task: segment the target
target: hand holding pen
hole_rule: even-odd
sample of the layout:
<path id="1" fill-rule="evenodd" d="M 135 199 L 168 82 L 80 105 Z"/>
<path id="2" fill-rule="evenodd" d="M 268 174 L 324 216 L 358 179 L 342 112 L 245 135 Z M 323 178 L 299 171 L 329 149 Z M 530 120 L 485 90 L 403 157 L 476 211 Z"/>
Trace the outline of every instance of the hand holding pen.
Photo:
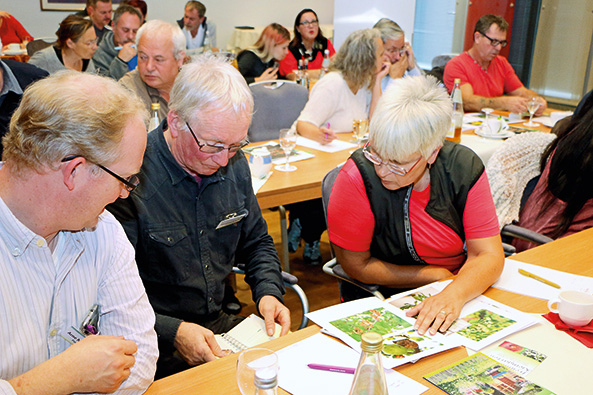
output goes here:
<path id="1" fill-rule="evenodd" d="M 320 131 L 322 134 L 322 138 L 320 142 L 323 145 L 331 143 L 331 142 L 337 138 L 337 137 L 334 131 L 330 129 L 330 124 L 331 123 L 327 122 L 325 128 L 324 126 L 320 127 Z"/>

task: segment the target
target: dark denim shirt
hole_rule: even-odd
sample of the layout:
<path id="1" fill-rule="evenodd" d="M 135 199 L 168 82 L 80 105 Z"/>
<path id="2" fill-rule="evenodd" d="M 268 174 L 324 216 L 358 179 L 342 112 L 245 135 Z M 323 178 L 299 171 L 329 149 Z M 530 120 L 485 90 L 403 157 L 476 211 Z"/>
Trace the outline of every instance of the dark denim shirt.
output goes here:
<path id="1" fill-rule="evenodd" d="M 265 295 L 272 295 L 281 301 L 284 292 L 279 259 L 273 242 L 253 191 L 248 164 L 242 152 L 238 152 L 227 165 L 210 176 L 204 176 L 199 183 L 179 165 L 170 152 L 163 134 L 163 128 L 167 128 L 165 119 L 162 124 L 148 135 L 148 142 L 140 175 L 140 186 L 126 199 L 119 199 L 108 208 L 122 224 L 136 251 L 136 261 L 150 301 L 156 313 L 156 329 L 161 345 L 172 348 L 177 330 L 182 320 L 199 324 L 221 310 L 224 291 L 223 280 L 237 263 L 246 263 L 246 280 L 252 289 L 253 299 L 256 303 Z M 223 227 L 219 226 L 223 220 L 243 216 L 241 220 Z"/>

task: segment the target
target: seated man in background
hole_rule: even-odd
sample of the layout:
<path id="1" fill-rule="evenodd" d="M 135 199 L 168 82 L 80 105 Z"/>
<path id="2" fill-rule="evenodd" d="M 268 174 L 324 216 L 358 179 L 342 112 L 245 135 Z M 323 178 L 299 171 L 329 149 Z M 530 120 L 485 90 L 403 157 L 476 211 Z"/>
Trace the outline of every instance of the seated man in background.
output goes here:
<path id="1" fill-rule="evenodd" d="M 5 135 L 8 130 L 11 116 L 18 106 L 24 90 L 29 84 L 37 80 L 49 76 L 48 72 L 30 64 L 7 59 L 5 60 L 0 60 L 0 139 Z M 0 156 L 2 152 L 2 147 L 0 144 Z"/>
<path id="2" fill-rule="evenodd" d="M 110 31 L 109 25 L 112 17 L 112 0 L 87 0 L 85 9 L 75 14 L 89 17 L 93 23 L 97 39 L 97 45 L 99 45 L 106 32 Z"/>
<path id="3" fill-rule="evenodd" d="M 370 121 L 369 141 L 365 147 L 354 152 L 338 174 L 330 196 L 328 211 L 328 232 L 338 261 L 349 276 L 364 283 L 381 285 L 380 290 L 385 296 L 452 277 L 452 282 L 440 293 L 426 299 L 407 312 L 408 317 L 419 314 L 415 326 L 422 335 L 428 330 L 432 336 L 438 331 L 444 332 L 457 319 L 464 304 L 483 292 L 498 279 L 504 264 L 504 257 L 495 207 L 483 163 L 475 153 L 466 147 L 444 140 L 451 123 L 451 101 L 444 88 L 438 87 L 435 78 L 418 76 L 398 79 L 382 96 Z M 345 301 L 368 295 L 349 283 L 341 282 L 341 293 Z"/>
<path id="4" fill-rule="evenodd" d="M 206 7 L 200 1 L 187 1 L 184 11 L 184 17 L 177 21 L 186 38 L 187 49 L 201 49 L 206 43 L 206 37 L 208 38 L 210 47 L 215 48 L 216 46 L 216 25 L 211 22 L 207 22 L 206 11 Z"/>
<path id="5" fill-rule="evenodd" d="M 98 47 L 92 58 L 96 68 L 100 74 L 108 76 L 118 80 L 129 71 L 128 62 L 136 56 L 135 41 L 142 17 L 141 13 L 134 7 L 123 4 L 118 7 L 114 13 L 113 18 L 113 31 L 107 32 Z"/>
<path id="6" fill-rule="evenodd" d="M 154 327 L 155 317 L 144 290 L 134 259 L 134 252 L 121 226 L 103 207 L 119 197 L 126 198 L 135 187 L 146 144 L 145 119 L 147 115 L 138 98 L 109 79 L 85 73 L 65 71 L 36 82 L 26 90 L 12 120 L 9 133 L 3 139 L 4 150 L 0 176 L 0 330 L 0 393 L 109 393 L 118 390 L 128 394 L 142 394 L 153 380 L 158 352 Z"/>
<path id="7" fill-rule="evenodd" d="M 185 37 L 177 26 L 158 20 L 150 20 L 139 29 L 136 38 L 138 54 L 138 66 L 137 70 L 129 72 L 120 79 L 120 83 L 135 92 L 145 105 L 147 110 L 151 111 L 151 103 L 160 103 L 159 120 L 166 119 L 168 112 L 168 104 L 170 91 L 184 61 L 185 57 Z"/>
<path id="8" fill-rule="evenodd" d="M 474 43 L 472 48 L 449 61 L 446 65 L 443 80 L 450 93 L 453 88 L 455 78 L 459 78 L 463 102 L 465 111 L 480 111 L 485 107 L 517 113 L 527 112 L 527 103 L 532 97 L 536 97 L 541 104 L 535 114 L 540 115 L 547 107 L 546 101 L 535 92 L 524 87 L 506 58 L 499 55 L 500 50 L 508 44 L 507 38 L 508 23 L 500 16 L 489 14 L 480 18 L 474 27 Z"/>
<path id="9" fill-rule="evenodd" d="M 9 44 L 20 44 L 20 48 L 26 48 L 26 44 L 34 39 L 33 38 L 17 19 L 9 13 L 5 11 L 0 11 L 0 40 L 2 44 L 1 49 L 6 49 Z"/>
<path id="10" fill-rule="evenodd" d="M 224 60 L 213 56 L 202 55 L 192 63 L 183 66 L 171 91 L 168 116 L 159 127 L 148 134 L 148 145 L 140 175 L 140 186 L 129 199 L 119 199 L 108 208 L 122 224 L 136 251 L 136 260 L 151 303 L 157 314 L 156 326 L 161 356 L 158 363 L 157 378 L 224 356 L 212 333 L 226 332 L 240 322 L 242 318 L 224 313 L 222 309 L 225 279 L 237 263 L 245 263 L 246 279 L 252 290 L 253 299 L 265 321 L 268 334 L 273 335 L 275 321 L 282 325 L 282 335 L 290 329 L 290 312 L 282 303 L 284 290 L 278 256 L 252 188 L 249 166 L 240 148 L 247 144 L 246 138 L 253 108 L 253 99 L 245 80 L 238 71 Z"/>
<path id="11" fill-rule="evenodd" d="M 382 18 L 372 27 L 381 31 L 381 37 L 384 47 L 384 54 L 389 60 L 391 64 L 388 75 L 384 77 L 381 83 L 381 88 L 383 92 L 396 79 L 408 76 L 418 76 L 423 74 L 416 64 L 412 48 L 409 42 L 405 42 L 405 38 L 404 33 L 400 26 L 395 22 L 387 18 Z"/>

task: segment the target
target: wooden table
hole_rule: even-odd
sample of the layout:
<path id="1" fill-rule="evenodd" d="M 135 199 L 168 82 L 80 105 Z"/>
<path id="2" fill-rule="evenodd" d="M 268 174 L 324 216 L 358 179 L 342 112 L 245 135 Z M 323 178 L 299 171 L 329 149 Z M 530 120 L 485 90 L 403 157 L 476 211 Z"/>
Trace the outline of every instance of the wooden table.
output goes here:
<path id="1" fill-rule="evenodd" d="M 161 394 L 240 394 L 235 380 L 235 368 L 238 355 L 234 354 L 230 356 L 205 364 L 157 381 L 145 393 L 150 395 Z M 593 228 L 515 255 L 513 259 L 581 275 L 593 276 L 593 268 L 590 250 L 593 240 Z M 407 364 L 394 369 L 430 388 L 425 394 L 444 395 L 442 391 L 426 381 L 421 377 L 437 369 L 453 363 L 467 356 L 466 350 L 462 347 L 458 347 L 423 359 L 414 364 Z M 491 288 L 486 291 L 485 295 L 500 302 L 529 313 L 547 313 L 546 301 L 497 289 Z M 292 344 L 319 332 L 319 327 L 311 326 L 267 343 L 262 346 L 276 351 L 288 345 Z M 278 394 L 287 394 L 283 390 L 279 389 Z"/>

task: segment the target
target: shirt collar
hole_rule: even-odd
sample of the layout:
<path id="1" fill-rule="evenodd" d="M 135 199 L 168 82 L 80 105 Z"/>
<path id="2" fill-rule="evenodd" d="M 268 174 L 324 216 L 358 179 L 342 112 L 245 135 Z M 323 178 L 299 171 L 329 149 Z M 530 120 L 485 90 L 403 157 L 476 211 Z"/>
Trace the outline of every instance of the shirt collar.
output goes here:
<path id="1" fill-rule="evenodd" d="M 3 87 L 0 93 L 0 97 L 11 91 L 22 96 L 23 92 L 17 80 L 12 71 L 4 62 L 0 61 L 0 67 L 2 68 L 3 76 Z"/>
<path id="2" fill-rule="evenodd" d="M 39 235 L 36 234 L 19 221 L 10 210 L 3 200 L 0 197 L 0 239 L 2 239 L 12 255 L 16 257 L 22 255 L 29 246 L 42 239 Z"/>

